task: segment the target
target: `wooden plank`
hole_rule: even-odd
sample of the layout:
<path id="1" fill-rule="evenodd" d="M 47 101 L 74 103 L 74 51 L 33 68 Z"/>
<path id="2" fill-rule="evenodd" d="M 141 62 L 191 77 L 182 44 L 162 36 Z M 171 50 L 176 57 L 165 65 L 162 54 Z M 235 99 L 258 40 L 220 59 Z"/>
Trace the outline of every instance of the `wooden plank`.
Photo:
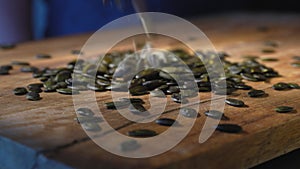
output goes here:
<path id="1" fill-rule="evenodd" d="M 210 101 L 202 103 L 200 108 L 201 116 L 197 120 L 193 129 L 183 141 L 173 149 L 164 154 L 147 159 L 126 159 L 111 154 L 103 150 L 90 140 L 80 126 L 72 120 L 75 116 L 72 97 L 52 93 L 48 94 L 42 93 L 43 100 L 36 102 L 27 102 L 24 97 L 17 97 L 12 94 L 12 89 L 36 81 L 32 79 L 30 74 L 21 73 L 15 69 L 10 76 L 1 76 L 0 107 L 0 134 L 26 145 L 44 154 L 50 158 L 77 168 L 94 168 L 98 167 L 113 168 L 163 168 L 197 168 L 201 167 L 208 168 L 247 168 L 291 151 L 300 147 L 300 134 L 299 129 L 300 116 L 299 112 L 288 114 L 277 114 L 272 109 L 278 105 L 290 105 L 299 110 L 300 90 L 280 91 L 275 91 L 270 88 L 275 82 L 286 81 L 300 83 L 300 70 L 290 66 L 291 56 L 299 54 L 300 35 L 298 34 L 300 27 L 299 16 L 291 15 L 258 15 L 254 16 L 241 14 L 237 16 L 231 15 L 208 18 L 202 18 L 193 20 L 209 37 L 218 50 L 223 50 L 229 53 L 232 61 L 240 61 L 242 55 L 251 54 L 263 57 L 274 57 L 279 58 L 279 62 L 269 62 L 265 64 L 278 70 L 283 77 L 273 79 L 268 83 L 248 83 L 258 89 L 264 89 L 270 96 L 265 98 L 251 99 L 246 96 L 246 92 L 240 91 L 232 97 L 244 100 L 249 107 L 244 109 L 226 106 L 225 113 L 230 119 L 229 123 L 236 123 L 242 125 L 245 131 L 243 134 L 234 135 L 215 132 L 209 140 L 202 144 L 198 144 L 198 138 L 205 119 L 203 113 L 208 107 Z M 70 49 L 79 49 L 90 35 L 83 35 L 22 44 L 13 50 L 0 51 L 1 64 L 6 64 L 14 60 L 20 60 L 29 61 L 34 65 L 41 67 L 47 66 L 51 67 L 62 66 L 77 57 L 70 55 Z M 113 111 L 106 111 L 103 116 L 110 121 L 111 125 L 123 133 L 141 126 L 132 123 Z M 275 40 L 281 43 L 275 54 L 270 55 L 262 54 L 261 49 L 265 40 Z M 37 53 L 47 53 L 52 54 L 54 58 L 50 60 L 36 60 L 32 57 Z M 177 104 L 172 103 L 167 107 L 168 113 L 163 116 L 170 117 L 176 117 L 178 110 L 173 107 Z M 97 93 L 97 101 L 101 104 L 109 100 L 109 97 L 103 97 L 103 93 Z M 147 126 L 160 132 L 166 129 L 152 123 Z M 260 32 L 256 29 L 260 26 L 267 26 L 271 29 L 267 32 Z M 210 99 L 209 94 L 200 94 L 201 100 Z M 113 31 L 107 33 L 107 37 L 118 32 Z"/>

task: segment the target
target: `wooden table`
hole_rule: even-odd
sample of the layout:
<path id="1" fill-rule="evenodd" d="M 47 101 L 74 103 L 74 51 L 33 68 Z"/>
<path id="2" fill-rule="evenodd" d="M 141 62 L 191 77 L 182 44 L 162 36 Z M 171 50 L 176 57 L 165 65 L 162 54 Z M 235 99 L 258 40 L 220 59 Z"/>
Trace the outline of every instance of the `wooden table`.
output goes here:
<path id="1" fill-rule="evenodd" d="M 43 100 L 36 102 L 27 101 L 25 97 L 13 95 L 12 90 L 16 87 L 24 86 L 37 80 L 32 78 L 31 74 L 21 72 L 15 67 L 9 76 L 0 76 L 0 135 L 0 168 L 66 168 L 70 167 L 79 168 L 161 168 L 248 168 L 287 153 L 300 147 L 300 90 L 276 91 L 272 89 L 272 84 L 283 81 L 294 82 L 300 84 L 300 69 L 291 66 L 292 56 L 300 54 L 300 15 L 260 14 L 232 14 L 195 18 L 190 20 L 195 24 L 207 35 L 218 51 L 225 51 L 229 53 L 231 61 L 240 61 L 242 55 L 258 55 L 262 58 L 271 57 L 278 58 L 279 62 L 265 62 L 264 64 L 275 69 L 283 76 L 278 78 L 273 78 L 267 83 L 262 82 L 248 83 L 256 88 L 265 90 L 269 95 L 268 97 L 255 99 L 247 97 L 246 91 L 238 91 L 236 95 L 230 97 L 242 99 L 250 107 L 246 108 L 225 107 L 225 113 L 230 119 L 230 123 L 235 123 L 241 125 L 245 131 L 241 134 L 228 134 L 215 131 L 212 137 L 202 145 L 197 142 L 201 128 L 206 118 L 203 113 L 210 103 L 209 99 L 201 103 L 200 112 L 201 116 L 196 121 L 195 125 L 185 139 L 173 149 L 161 155 L 145 159 L 133 159 L 123 158 L 109 153 L 99 147 L 88 137 L 79 124 L 73 120 L 76 116 L 71 96 L 54 93 L 41 93 Z M 11 50 L 0 50 L 1 65 L 8 64 L 14 60 L 29 61 L 33 66 L 44 67 L 56 67 L 63 66 L 77 57 L 69 53 L 73 49 L 80 49 L 91 34 L 75 36 L 57 38 L 21 44 Z M 105 117 L 111 120 L 111 125 L 121 133 L 125 133 L 137 127 L 136 123 L 127 125 L 129 121 L 108 110 Z M 274 54 L 263 54 L 261 50 L 266 40 L 273 40 L 278 42 L 279 46 Z M 293 106 L 297 111 L 286 114 L 275 113 L 274 108 L 279 105 Z M 52 59 L 38 60 L 33 57 L 38 53 L 47 53 L 53 55 Z M 171 112 L 162 116 L 168 117 L 174 117 L 179 110 L 167 108 Z M 102 103 L 110 99 L 100 97 L 102 93 L 97 96 L 97 101 Z M 150 122 L 149 127 L 161 131 L 165 130 Z M 107 37 L 118 32 L 117 30 L 107 31 Z M 269 29 L 261 31 L 258 27 L 268 27 Z M 206 93 L 201 98 L 208 98 Z"/>

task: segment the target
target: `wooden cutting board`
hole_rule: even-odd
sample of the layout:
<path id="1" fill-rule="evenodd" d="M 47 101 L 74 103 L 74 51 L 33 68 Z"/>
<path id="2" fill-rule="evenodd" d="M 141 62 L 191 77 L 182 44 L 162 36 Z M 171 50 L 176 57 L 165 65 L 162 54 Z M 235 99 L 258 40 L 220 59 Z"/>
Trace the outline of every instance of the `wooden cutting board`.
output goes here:
<path id="1" fill-rule="evenodd" d="M 197 119 L 193 128 L 182 142 L 167 152 L 157 156 L 145 159 L 129 159 L 114 155 L 100 148 L 88 137 L 79 124 L 73 120 L 76 116 L 71 96 L 63 95 L 56 93 L 41 93 L 42 100 L 35 102 L 28 101 L 22 96 L 13 95 L 12 90 L 16 87 L 20 87 L 38 81 L 32 78 L 31 74 L 19 72 L 19 67 L 15 67 L 9 76 L 0 76 L 0 146 L 0 158 L 5 160 L 0 160 L 0 167 L 13 168 L 12 166 L 18 166 L 22 168 L 30 168 L 34 166 L 44 168 L 54 166 L 64 168 L 72 167 L 77 168 L 177 168 L 248 168 L 287 153 L 300 147 L 300 90 L 276 91 L 272 89 L 272 84 L 283 81 L 296 83 L 300 84 L 300 69 L 290 66 L 293 61 L 292 56 L 300 55 L 300 15 L 257 14 L 238 14 L 195 18 L 190 20 L 195 24 L 206 34 L 218 51 L 225 51 L 230 54 L 230 61 L 241 61 L 243 55 L 257 55 L 263 58 L 269 57 L 278 58 L 279 62 L 263 62 L 268 66 L 278 71 L 282 77 L 272 79 L 268 82 L 247 82 L 250 86 L 267 91 L 268 97 L 261 98 L 247 98 L 247 91 L 238 91 L 231 97 L 243 100 L 249 107 L 241 108 L 231 107 L 226 105 L 224 113 L 231 119 L 227 122 L 238 124 L 243 127 L 244 132 L 240 134 L 227 134 L 216 131 L 205 143 L 198 144 L 199 134 L 206 118 L 203 112 L 208 109 L 211 101 L 208 93 L 200 94 L 201 104 L 199 111 L 201 116 Z M 11 50 L 0 50 L 0 65 L 8 64 L 13 60 L 26 61 L 39 68 L 65 66 L 68 62 L 77 58 L 69 52 L 74 49 L 80 49 L 91 34 L 64 37 L 24 43 Z M 114 111 L 105 111 L 104 115 L 113 127 L 121 133 L 125 133 L 133 129 L 140 128 L 137 124 L 132 123 Z M 277 41 L 279 45 L 274 54 L 265 54 L 260 51 L 265 48 L 264 42 L 269 40 Z M 293 113 L 283 114 L 275 113 L 274 108 L 279 105 L 292 106 L 297 110 Z M 169 105 L 166 109 L 167 113 L 162 116 L 166 117 L 176 117 L 178 110 L 173 102 L 169 101 Z M 97 93 L 96 98 L 100 105 L 109 100 L 108 93 Z M 38 60 L 33 57 L 38 53 L 45 53 L 53 55 L 52 59 Z M 159 132 L 163 132 L 166 128 L 151 123 L 146 126 Z M 167 48 L 175 44 L 157 39 L 157 43 Z M 124 30 L 107 31 L 105 39 Z M 48 162 L 44 157 L 55 161 Z M 130 48 L 125 44 L 122 49 Z M 190 38 L 196 43 L 197 39 Z M 269 29 L 260 30 L 265 27 Z"/>

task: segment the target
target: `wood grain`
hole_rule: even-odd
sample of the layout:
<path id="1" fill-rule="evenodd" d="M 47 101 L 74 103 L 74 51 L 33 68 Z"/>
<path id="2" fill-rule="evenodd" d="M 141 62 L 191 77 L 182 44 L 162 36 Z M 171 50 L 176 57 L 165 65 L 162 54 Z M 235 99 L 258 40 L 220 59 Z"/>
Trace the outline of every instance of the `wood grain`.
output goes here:
<path id="1" fill-rule="evenodd" d="M 300 17 L 296 15 L 284 15 L 266 14 L 262 15 L 237 14 L 193 19 L 192 22 L 204 31 L 217 50 L 229 52 L 231 61 L 241 61 L 243 55 L 257 55 L 262 58 L 271 57 L 278 58 L 279 62 L 265 62 L 266 65 L 275 69 L 284 76 L 272 79 L 268 83 L 262 82 L 246 82 L 255 88 L 265 90 L 270 96 L 263 98 L 251 98 L 247 97 L 246 91 L 237 91 L 234 95 L 229 97 L 241 99 L 250 107 L 240 108 L 226 106 L 224 113 L 231 119 L 221 123 L 235 123 L 241 125 L 245 131 L 241 134 L 230 134 L 215 132 L 209 140 L 202 144 L 198 143 L 199 134 L 206 118 L 203 112 L 208 109 L 211 102 L 209 93 L 200 94 L 201 102 L 200 115 L 193 128 L 186 138 L 174 148 L 161 155 L 145 159 L 133 159 L 123 158 L 109 153 L 97 146 L 73 119 L 76 117 L 71 96 L 67 96 L 54 93 L 42 93 L 42 100 L 38 102 L 31 102 L 20 96 L 15 96 L 11 93 L 13 89 L 38 80 L 32 79 L 31 74 L 21 73 L 16 66 L 9 76 L 0 76 L 0 134 L 32 148 L 48 157 L 76 168 L 166 168 L 248 168 L 266 161 L 296 149 L 300 148 L 300 104 L 300 90 L 274 91 L 271 87 L 274 83 L 283 81 L 294 82 L 300 84 L 300 70 L 291 66 L 292 56 L 300 54 Z M 7 64 L 14 60 L 29 61 L 32 65 L 40 67 L 53 67 L 62 66 L 77 57 L 70 54 L 71 49 L 80 49 L 91 34 L 59 38 L 21 44 L 14 50 L 0 50 L 0 56 L 1 64 Z M 139 128 L 140 125 L 130 122 L 115 111 L 104 111 L 104 115 L 111 125 L 123 134 L 133 129 Z M 274 54 L 262 54 L 261 50 L 266 40 L 278 40 L 279 46 Z M 170 101 L 169 105 L 166 109 L 167 113 L 162 116 L 174 118 L 179 113 L 176 104 Z M 276 113 L 273 109 L 279 105 L 293 106 L 297 111 L 287 114 Z M 96 97 L 100 107 L 105 102 L 110 100 L 109 93 L 97 93 Z M 37 53 L 50 53 L 54 59 L 46 60 L 38 60 L 33 57 Z M 166 128 L 151 123 L 145 126 L 162 133 Z M 159 39 L 157 43 L 167 48 L 175 45 Z M 261 32 L 256 29 L 261 26 L 266 26 L 270 29 L 266 32 Z M 107 31 L 107 37 L 119 31 Z M 123 44 L 122 48 L 126 49 L 130 47 Z"/>

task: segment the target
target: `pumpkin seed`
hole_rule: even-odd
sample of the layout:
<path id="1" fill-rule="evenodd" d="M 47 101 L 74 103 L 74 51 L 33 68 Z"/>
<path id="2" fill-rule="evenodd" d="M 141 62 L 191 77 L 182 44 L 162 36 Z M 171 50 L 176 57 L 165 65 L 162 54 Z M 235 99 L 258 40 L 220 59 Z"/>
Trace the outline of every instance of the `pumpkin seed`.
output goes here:
<path id="1" fill-rule="evenodd" d="M 185 117 L 192 118 L 196 118 L 198 115 L 199 117 L 199 115 L 195 109 L 189 108 L 181 108 L 180 110 L 180 114 L 184 116 Z"/>
<path id="2" fill-rule="evenodd" d="M 285 106 L 278 106 L 280 107 L 276 107 L 275 110 L 276 112 L 281 113 L 286 113 L 291 112 L 295 109 L 293 107 Z"/>
<path id="3" fill-rule="evenodd" d="M 25 89 L 27 88 L 21 87 L 17 87 L 19 88 L 15 88 L 13 91 L 14 94 L 17 95 L 24 95 L 28 93 L 29 92 Z"/>
<path id="4" fill-rule="evenodd" d="M 278 47 L 278 43 L 275 41 L 265 41 L 264 45 L 265 44 L 267 46 L 274 47 Z"/>
<path id="5" fill-rule="evenodd" d="M 106 90 L 105 86 L 103 86 L 96 84 L 89 83 L 87 86 L 88 89 L 95 91 L 105 91 Z"/>
<path id="6" fill-rule="evenodd" d="M 172 119 L 168 118 L 160 118 L 161 119 L 157 119 L 155 122 L 160 125 L 167 126 L 172 126 L 176 121 Z"/>
<path id="7" fill-rule="evenodd" d="M 1 67 L 0 65 L 0 69 L 7 70 L 8 70 L 8 71 L 13 69 L 14 68 L 10 65 L 2 65 Z"/>
<path id="8" fill-rule="evenodd" d="M 223 132 L 230 133 L 238 133 L 242 132 L 242 127 L 238 125 L 234 124 L 219 124 L 216 128 L 216 130 Z"/>
<path id="9" fill-rule="evenodd" d="M 94 114 L 94 113 L 91 109 L 87 108 L 78 108 L 80 109 L 76 109 L 78 110 L 76 111 L 79 115 L 84 116 L 93 116 Z"/>
<path id="10" fill-rule="evenodd" d="M 152 137 L 157 135 L 157 133 L 155 131 L 146 129 L 139 129 L 137 130 L 129 131 L 127 134 L 132 137 Z"/>
<path id="11" fill-rule="evenodd" d="M 102 118 L 98 117 L 90 116 L 83 116 L 75 118 L 74 117 L 75 122 L 76 120 L 78 124 L 90 122 L 94 122 L 95 123 L 103 121 Z"/>
<path id="12" fill-rule="evenodd" d="M 9 75 L 9 70 L 2 68 L 0 68 L 0 75 Z"/>
<path id="13" fill-rule="evenodd" d="M 61 94 L 70 95 L 75 95 L 81 93 L 79 91 L 70 89 L 71 88 L 60 88 L 55 90 L 57 91 L 57 92 Z"/>
<path id="14" fill-rule="evenodd" d="M 26 96 L 27 100 L 33 101 L 37 101 L 42 99 L 41 98 L 39 94 L 39 93 L 34 92 L 30 92 L 26 94 Z"/>
<path id="15" fill-rule="evenodd" d="M 243 79 L 250 81 L 255 81 L 253 82 L 259 81 L 257 79 L 250 74 L 246 73 L 242 73 L 240 74 Z"/>
<path id="16" fill-rule="evenodd" d="M 225 100 L 225 104 L 226 103 L 229 105 L 236 107 L 241 107 L 245 106 L 245 103 L 242 101 L 241 100 L 228 98 L 228 99 Z"/>
<path id="17" fill-rule="evenodd" d="M 294 89 L 300 89 L 300 86 L 298 84 L 294 83 L 288 83 L 289 87 L 289 88 Z"/>
<path id="18" fill-rule="evenodd" d="M 167 89 L 167 93 L 171 94 L 180 92 L 180 90 L 178 86 L 170 86 L 168 90 Z"/>
<path id="19" fill-rule="evenodd" d="M 133 113 L 137 114 L 142 113 L 146 111 L 147 111 L 145 107 L 141 104 L 137 103 L 134 103 L 129 106 L 129 110 Z"/>
<path id="20" fill-rule="evenodd" d="M 51 55 L 47 54 L 38 54 L 34 57 L 37 59 L 50 59 L 51 57 Z"/>
<path id="21" fill-rule="evenodd" d="M 111 102 L 105 103 L 107 109 L 111 109 L 124 108 L 129 106 L 130 104 L 130 102 L 126 101 L 118 101 L 114 102 Z"/>
<path id="22" fill-rule="evenodd" d="M 28 66 L 31 65 L 27 62 L 17 61 L 12 61 L 11 64 L 14 65 L 24 66 Z"/>
<path id="23" fill-rule="evenodd" d="M 142 86 L 136 86 L 134 87 L 129 88 L 130 94 L 134 96 L 143 95 L 150 93 L 148 92 L 146 87 Z"/>
<path id="24" fill-rule="evenodd" d="M 253 88 L 251 86 L 240 83 L 236 83 L 234 86 L 234 88 L 244 90 L 250 90 Z"/>
<path id="25" fill-rule="evenodd" d="M 0 48 L 3 49 L 7 50 L 8 49 L 12 49 L 16 47 L 16 45 L 14 44 L 0 44 Z"/>
<path id="26" fill-rule="evenodd" d="M 273 89 L 278 90 L 285 90 L 290 89 L 290 88 L 289 84 L 281 82 L 277 83 L 273 85 Z"/>
<path id="27" fill-rule="evenodd" d="M 23 72 L 37 72 L 38 70 L 38 68 L 31 66 L 25 66 L 21 67 L 20 71 Z"/>
<path id="28" fill-rule="evenodd" d="M 229 120 L 228 119 L 224 114 L 224 113 L 221 112 L 216 110 L 208 110 L 210 111 L 205 111 L 205 113 L 204 114 L 208 117 L 215 119 Z"/>
<path id="29" fill-rule="evenodd" d="M 154 91 L 150 91 L 150 96 L 157 97 L 162 97 L 160 98 L 165 97 L 167 96 L 164 94 L 165 93 L 160 90 L 152 90 Z"/>
<path id="30" fill-rule="evenodd" d="M 173 93 L 171 96 L 171 98 L 174 102 L 179 103 L 183 103 L 184 104 L 188 103 L 188 100 L 187 99 L 182 97 L 181 94 L 177 93 Z"/>
<path id="31" fill-rule="evenodd" d="M 71 50 L 71 54 L 75 55 L 79 55 L 84 54 L 79 50 L 73 49 L 75 50 Z"/>
<path id="32" fill-rule="evenodd" d="M 277 52 L 273 49 L 271 49 L 265 48 L 267 49 L 262 49 L 261 52 L 264 53 L 273 53 Z"/>
<path id="33" fill-rule="evenodd" d="M 275 62 L 279 60 L 276 58 L 263 58 L 260 60 L 268 62 Z"/>
<path id="34" fill-rule="evenodd" d="M 129 141 L 125 141 L 121 143 L 121 150 L 126 152 L 127 151 L 133 151 L 139 148 L 141 145 L 139 144 L 138 143 L 136 140 L 127 140 Z"/>
<path id="35" fill-rule="evenodd" d="M 292 66 L 298 68 L 300 68 L 300 62 L 295 62 L 291 63 Z"/>
<path id="36" fill-rule="evenodd" d="M 253 97 L 261 97 L 267 94 L 262 90 L 252 90 L 248 92 L 248 96 Z"/>
<path id="37" fill-rule="evenodd" d="M 100 131 L 101 129 L 99 125 L 97 123 L 93 122 L 85 122 L 87 123 L 83 123 L 81 124 L 83 128 L 84 129 L 88 131 Z"/>

